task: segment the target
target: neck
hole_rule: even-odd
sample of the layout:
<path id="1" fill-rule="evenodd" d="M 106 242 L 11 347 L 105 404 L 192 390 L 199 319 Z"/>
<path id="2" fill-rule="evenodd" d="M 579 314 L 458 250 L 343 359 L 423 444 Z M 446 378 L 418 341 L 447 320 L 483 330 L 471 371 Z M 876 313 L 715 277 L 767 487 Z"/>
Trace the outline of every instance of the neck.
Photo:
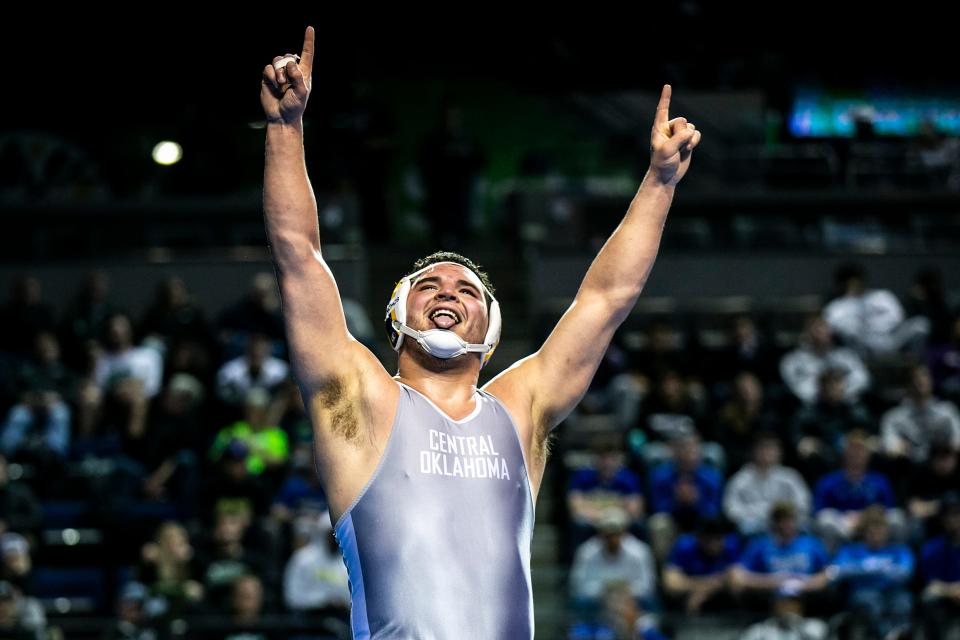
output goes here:
<path id="1" fill-rule="evenodd" d="M 415 389 L 432 399 L 455 404 L 470 402 L 476 390 L 479 374 L 479 360 L 475 354 L 466 354 L 444 362 L 423 353 L 425 357 L 430 359 L 429 365 L 437 364 L 436 368 L 429 368 L 412 356 L 404 349 L 399 358 L 399 371 L 395 379 Z M 453 360 L 464 360 L 454 363 Z"/>

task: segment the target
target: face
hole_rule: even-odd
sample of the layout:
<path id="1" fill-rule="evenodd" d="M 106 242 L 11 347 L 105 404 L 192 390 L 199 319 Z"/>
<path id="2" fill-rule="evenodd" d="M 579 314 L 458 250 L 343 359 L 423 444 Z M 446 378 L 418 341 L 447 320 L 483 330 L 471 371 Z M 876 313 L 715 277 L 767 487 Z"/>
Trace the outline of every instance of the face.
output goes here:
<path id="1" fill-rule="evenodd" d="M 191 558 L 193 550 L 190 544 L 185 530 L 180 525 L 167 525 L 161 532 L 159 536 L 159 544 L 163 552 L 167 557 L 180 562 L 185 562 Z"/>
<path id="2" fill-rule="evenodd" d="M 821 348 L 829 347 L 831 343 L 831 334 L 829 326 L 823 318 L 818 317 L 811 320 L 808 326 L 808 334 L 810 339 L 814 346 Z"/>
<path id="3" fill-rule="evenodd" d="M 417 276 L 411 287 L 407 303 L 407 326 L 422 331 L 439 328 L 453 331 L 462 339 L 470 343 L 481 343 L 485 337 L 487 326 L 487 306 L 481 283 L 474 273 L 460 264 L 441 263 L 433 266 Z"/>
<path id="4" fill-rule="evenodd" d="M 683 468 L 689 468 L 696 467 L 700 460 L 701 456 L 700 442 L 697 438 L 688 436 L 680 439 L 674 444 L 674 455 L 677 465 Z"/>
<path id="5" fill-rule="evenodd" d="M 884 523 L 875 523 L 865 528 L 864 537 L 866 544 L 873 547 L 879 547 L 885 545 L 888 540 L 888 526 Z"/>
<path id="6" fill-rule="evenodd" d="M 758 465 L 765 466 L 770 466 L 779 464 L 781 456 L 780 446 L 775 440 L 761 440 L 755 447 L 754 451 L 755 461 Z"/>
<path id="7" fill-rule="evenodd" d="M 773 521 L 773 528 L 776 534 L 783 538 L 791 539 L 797 534 L 798 530 L 796 517 L 784 515 Z"/>
<path id="8" fill-rule="evenodd" d="M 233 601 L 236 612 L 246 614 L 255 614 L 260 611 L 262 604 L 262 587 L 260 581 L 256 578 L 252 576 L 246 576 L 237 579 L 234 585 Z"/>
<path id="9" fill-rule="evenodd" d="M 132 330 L 129 319 L 125 316 L 121 315 L 116 315 L 110 318 L 108 329 L 108 341 L 111 347 L 117 348 L 127 346 L 131 343 L 132 337 Z"/>
<path id="10" fill-rule="evenodd" d="M 735 388 L 737 396 L 746 404 L 753 404 L 758 403 L 762 400 L 763 394 L 762 388 L 758 379 L 755 375 L 748 373 L 744 373 L 737 376 L 735 380 Z"/>
<path id="11" fill-rule="evenodd" d="M 724 536 L 714 534 L 706 535 L 700 534 L 699 539 L 703 553 L 709 557 L 717 557 L 722 554 L 724 547 Z"/>
<path id="12" fill-rule="evenodd" d="M 915 396 L 922 397 L 927 397 L 931 395 L 933 388 L 931 376 L 926 367 L 915 367 L 911 374 L 911 390 Z"/>
<path id="13" fill-rule="evenodd" d="M 857 469 L 866 468 L 869 462 L 870 456 L 870 451 L 866 443 L 857 440 L 848 442 L 844 450 L 844 457 L 847 466 Z"/>

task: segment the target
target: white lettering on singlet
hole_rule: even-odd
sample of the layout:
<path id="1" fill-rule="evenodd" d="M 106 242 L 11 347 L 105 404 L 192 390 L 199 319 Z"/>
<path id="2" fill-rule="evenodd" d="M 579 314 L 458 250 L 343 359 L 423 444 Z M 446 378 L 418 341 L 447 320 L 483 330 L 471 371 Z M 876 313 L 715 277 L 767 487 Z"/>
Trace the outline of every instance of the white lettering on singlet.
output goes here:
<path id="1" fill-rule="evenodd" d="M 429 449 L 420 451 L 420 472 L 424 474 L 466 478 L 497 479 L 510 480 L 510 474 L 506 461 L 496 449 L 491 435 L 473 436 L 457 436 L 430 428 L 428 436 Z"/>

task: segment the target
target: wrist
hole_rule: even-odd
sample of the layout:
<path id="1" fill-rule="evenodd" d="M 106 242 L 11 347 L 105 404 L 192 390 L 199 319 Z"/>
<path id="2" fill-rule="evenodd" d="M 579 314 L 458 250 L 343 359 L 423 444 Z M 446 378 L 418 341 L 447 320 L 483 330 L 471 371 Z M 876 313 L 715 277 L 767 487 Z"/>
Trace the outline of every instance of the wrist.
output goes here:
<path id="1" fill-rule="evenodd" d="M 302 134 L 302 119 L 298 117 L 294 121 L 290 122 L 285 121 L 283 118 L 271 119 L 267 119 L 266 124 L 268 132 L 272 131 L 284 133 L 298 134 Z"/>
<path id="2" fill-rule="evenodd" d="M 646 173 L 641 185 L 641 189 L 648 191 L 654 191 L 661 192 L 665 195 L 672 196 L 675 190 L 675 183 L 666 182 L 662 180 L 660 174 L 651 166 Z"/>

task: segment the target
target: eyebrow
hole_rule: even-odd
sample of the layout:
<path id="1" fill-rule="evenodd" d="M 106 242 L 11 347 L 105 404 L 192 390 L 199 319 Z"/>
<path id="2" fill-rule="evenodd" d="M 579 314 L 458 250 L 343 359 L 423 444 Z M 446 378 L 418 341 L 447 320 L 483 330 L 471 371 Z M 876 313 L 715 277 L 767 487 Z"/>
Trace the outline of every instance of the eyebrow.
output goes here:
<path id="1" fill-rule="evenodd" d="M 417 280 L 415 284 L 418 286 L 423 283 L 428 282 L 432 282 L 439 283 L 441 277 L 435 276 L 429 276 Z M 474 283 L 463 279 L 458 279 L 456 283 L 459 286 L 465 285 L 471 288 L 479 294 L 480 290 Z"/>

